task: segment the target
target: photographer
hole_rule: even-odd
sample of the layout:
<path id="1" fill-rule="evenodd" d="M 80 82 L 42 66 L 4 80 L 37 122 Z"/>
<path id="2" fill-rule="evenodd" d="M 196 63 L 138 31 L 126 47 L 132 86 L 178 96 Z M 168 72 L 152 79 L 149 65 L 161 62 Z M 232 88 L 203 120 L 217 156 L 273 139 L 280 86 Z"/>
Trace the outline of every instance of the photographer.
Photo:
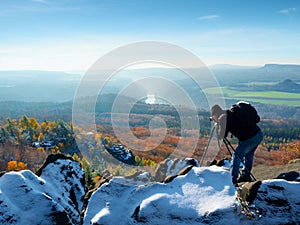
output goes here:
<path id="1" fill-rule="evenodd" d="M 232 156 L 231 167 L 232 182 L 236 187 L 238 182 L 242 182 L 253 181 L 250 175 L 251 173 L 253 163 L 254 153 L 258 146 L 261 142 L 263 137 L 261 130 L 257 125 L 260 119 L 256 111 L 253 106 L 248 103 L 244 102 L 239 102 L 232 107 L 228 110 L 224 110 L 218 105 L 214 105 L 211 109 L 211 118 L 215 123 L 218 136 L 221 139 L 226 138 L 229 132 L 237 138 L 239 142 Z M 242 172 L 242 174 L 238 179 L 240 164 L 244 158 L 244 166 Z"/>

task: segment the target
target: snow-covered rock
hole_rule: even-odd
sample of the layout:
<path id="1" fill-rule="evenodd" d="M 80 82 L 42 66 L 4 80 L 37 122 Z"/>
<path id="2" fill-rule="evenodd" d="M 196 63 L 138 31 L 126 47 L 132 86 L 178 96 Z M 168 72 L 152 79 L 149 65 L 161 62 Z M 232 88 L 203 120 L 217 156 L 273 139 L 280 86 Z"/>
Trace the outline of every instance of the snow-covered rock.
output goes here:
<path id="1" fill-rule="evenodd" d="M 232 186 L 230 172 L 225 168 L 213 166 L 209 167 L 193 167 L 187 174 L 175 177 L 170 183 L 162 183 L 156 182 L 144 184 L 136 183 L 130 183 L 126 178 L 116 177 L 103 185 L 91 196 L 84 218 L 83 224 L 99 224 L 103 225 L 110 224 L 122 225 L 137 224 L 153 225 L 168 224 L 176 225 L 191 224 L 242 224 L 246 225 L 263 224 L 300 224 L 300 202 L 299 197 L 300 183 L 281 180 L 274 180 L 252 183 L 251 196 L 251 203 L 247 202 L 242 203 L 237 199 L 238 193 L 242 190 L 246 190 L 249 183 L 244 184 L 245 188 L 237 189 Z"/>
<path id="2" fill-rule="evenodd" d="M 126 148 L 121 144 L 109 146 L 107 145 L 107 141 L 108 140 L 104 139 L 102 140 L 102 144 L 107 151 L 115 158 L 121 162 L 125 163 L 129 165 L 135 165 L 135 157 L 132 152 L 132 151 Z"/>
<path id="3" fill-rule="evenodd" d="M 290 182 L 283 180 L 276 179 L 274 180 L 266 180 L 262 182 L 259 181 L 259 186 L 255 188 L 255 196 L 250 197 L 247 202 L 242 202 L 246 199 L 242 197 L 249 197 L 250 191 L 245 195 L 243 196 L 243 192 L 245 193 L 249 190 L 248 187 L 252 187 L 250 183 L 244 185 L 244 189 L 240 190 L 238 195 L 239 197 L 242 195 L 241 203 L 241 207 L 245 215 L 255 224 L 255 222 L 261 224 L 271 225 L 276 224 L 300 224 L 300 182 Z"/>
<path id="4" fill-rule="evenodd" d="M 86 195 L 84 181 L 84 172 L 79 163 L 60 155 L 51 155 L 38 173 L 34 174 L 27 170 L 16 172 L 9 172 L 0 177 L 0 224 L 29 225 L 42 224 L 77 224 L 126 225 L 137 224 L 150 225 L 170 224 L 174 225 L 201 224 L 240 224 L 244 225 L 265 224 L 300 224 L 300 182 L 278 179 L 245 183 L 239 190 L 232 186 L 230 173 L 227 168 L 214 166 L 208 167 L 189 166 L 182 169 L 184 162 L 180 161 L 172 163 L 166 162 L 167 168 L 165 176 L 169 175 L 173 178 L 164 183 L 158 182 L 148 173 L 139 172 L 129 177 L 112 177 L 102 179 L 101 186 Z M 174 175 L 174 171 L 179 171 L 180 175 Z"/>
<path id="5" fill-rule="evenodd" d="M 84 172 L 81 167 L 80 163 L 74 161 L 65 157 L 61 158 L 57 157 L 53 162 L 45 164 L 39 177 L 30 171 L 26 170 L 19 172 L 9 172 L 4 174 L 0 179 L 0 224 L 14 224 L 31 225 L 38 224 L 42 225 L 61 224 L 80 224 L 80 214 L 82 206 L 82 199 L 85 193 L 84 184 Z"/>
<path id="6" fill-rule="evenodd" d="M 115 178 L 99 188 L 91 197 L 84 219 L 84 224 L 130 224 L 134 223 L 151 224 L 193 224 L 205 219 L 212 213 L 230 211 L 233 216 L 234 212 L 232 208 L 235 202 L 236 197 L 235 195 L 236 191 L 230 181 L 230 174 L 226 171 L 219 167 L 204 168 L 194 167 L 188 174 L 178 177 L 171 182 L 166 184 L 162 183 L 155 183 L 143 185 L 125 185 L 124 182 L 120 182 L 120 177 L 116 182 Z"/>

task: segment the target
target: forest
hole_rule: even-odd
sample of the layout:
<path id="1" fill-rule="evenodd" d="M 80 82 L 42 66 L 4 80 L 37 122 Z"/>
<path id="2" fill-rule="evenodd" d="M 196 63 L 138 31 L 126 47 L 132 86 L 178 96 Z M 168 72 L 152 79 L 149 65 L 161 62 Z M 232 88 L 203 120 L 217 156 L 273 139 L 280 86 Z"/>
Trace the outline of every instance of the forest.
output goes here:
<path id="1" fill-rule="evenodd" d="M 72 156 L 82 163 L 87 172 L 87 180 L 91 180 L 101 174 L 105 169 L 109 169 L 112 174 L 128 174 L 138 168 L 131 168 L 129 172 L 107 152 L 103 146 L 102 140 L 105 138 L 111 146 L 121 144 L 115 135 L 111 125 L 111 113 L 97 112 L 97 132 L 91 132 L 78 127 L 69 120 L 58 119 L 53 121 L 32 117 L 28 117 L 24 115 L 18 118 L 8 118 L 0 120 L 0 171 L 6 171 L 28 169 L 35 171 L 41 166 L 48 155 L 52 153 L 61 153 Z M 183 134 L 181 131 L 181 119 L 175 109 L 166 105 L 143 105 L 142 106 L 136 105 L 132 110 L 129 116 L 129 121 L 131 132 L 137 137 L 136 146 L 140 144 L 141 148 L 145 148 L 138 151 L 132 150 L 135 157 L 135 164 L 139 167 L 149 166 L 153 170 L 176 149 L 179 140 L 183 140 L 184 145 L 182 145 L 178 153 L 183 155 L 190 150 L 191 140 L 189 133 L 195 132 L 194 127 L 190 126 Z M 300 121 L 293 119 L 269 119 L 263 118 L 259 124 L 264 134 L 264 138 L 262 143 L 256 153 L 256 158 L 255 165 L 263 164 L 268 165 L 281 165 L 286 164 L 291 160 L 296 159 L 300 157 L 300 144 L 299 140 L 300 132 Z M 208 141 L 211 127 L 211 123 L 209 120 L 209 112 L 203 110 L 199 110 L 198 115 L 200 127 L 198 142 L 192 156 L 200 161 L 203 153 Z M 146 149 L 138 140 L 144 140 L 150 136 L 149 122 L 153 117 L 159 115 L 166 123 L 168 132 L 159 146 L 153 147 L 155 143 L 148 139 Z M 223 145 L 217 156 L 218 159 L 230 157 Z M 122 116 L 120 116 L 118 121 L 122 132 Z M 237 144 L 234 138 L 230 140 L 233 145 Z M 124 134 L 126 138 L 127 133 Z"/>

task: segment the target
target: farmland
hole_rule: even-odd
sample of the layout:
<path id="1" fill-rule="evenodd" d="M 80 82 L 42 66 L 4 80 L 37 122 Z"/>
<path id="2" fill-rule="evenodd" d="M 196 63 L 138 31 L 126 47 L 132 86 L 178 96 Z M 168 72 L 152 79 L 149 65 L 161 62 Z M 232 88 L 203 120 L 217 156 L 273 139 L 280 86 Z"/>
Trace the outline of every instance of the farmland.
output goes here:
<path id="1" fill-rule="evenodd" d="M 230 87 L 221 87 L 221 89 L 226 100 L 241 100 L 261 103 L 266 104 L 277 105 L 296 106 L 300 106 L 300 93 L 294 93 L 278 91 L 241 91 L 237 89 Z M 217 93 L 217 88 L 208 88 L 203 91 L 207 94 L 212 94 Z"/>

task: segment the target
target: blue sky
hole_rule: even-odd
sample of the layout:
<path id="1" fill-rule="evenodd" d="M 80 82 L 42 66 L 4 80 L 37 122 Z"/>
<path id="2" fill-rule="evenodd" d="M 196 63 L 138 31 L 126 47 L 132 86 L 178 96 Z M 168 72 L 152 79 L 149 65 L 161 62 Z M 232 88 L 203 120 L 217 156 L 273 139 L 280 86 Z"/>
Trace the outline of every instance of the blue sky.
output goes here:
<path id="1" fill-rule="evenodd" d="M 0 70 L 12 70 L 27 69 L 71 71 L 88 69 L 97 59 L 114 48 L 134 42 L 150 40 L 167 42 L 178 45 L 189 50 L 195 54 L 207 65 L 220 64 L 255 65 L 263 65 L 267 63 L 300 64 L 300 0 L 275 0 L 269 1 L 247 0 L 243 1 L 237 0 L 189 0 L 185 1 L 173 0 L 43 0 L 0 0 Z"/>

